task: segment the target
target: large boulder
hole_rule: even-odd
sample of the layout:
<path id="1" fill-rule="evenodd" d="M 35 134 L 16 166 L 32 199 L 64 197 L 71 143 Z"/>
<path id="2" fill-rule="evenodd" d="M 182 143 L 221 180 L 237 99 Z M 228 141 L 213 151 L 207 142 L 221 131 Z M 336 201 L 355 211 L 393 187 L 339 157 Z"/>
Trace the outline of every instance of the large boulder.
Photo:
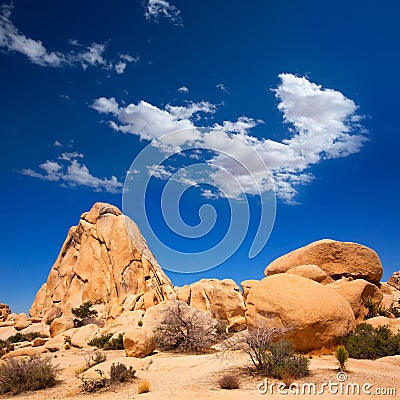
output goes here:
<path id="1" fill-rule="evenodd" d="M 88 346 L 88 342 L 98 335 L 99 331 L 99 327 L 97 325 L 93 324 L 89 324 L 76 329 L 76 330 L 71 337 L 71 342 L 72 346 L 81 348 L 86 347 Z"/>
<path id="2" fill-rule="evenodd" d="M 132 330 L 125 333 L 123 337 L 123 342 L 125 351 L 127 357 L 135 357 L 142 358 L 150 354 L 154 351 L 156 347 L 156 343 L 154 334 L 152 330 L 142 327 L 140 328 L 136 328 Z"/>
<path id="3" fill-rule="evenodd" d="M 393 287 L 398 290 L 400 290 L 400 271 L 397 271 L 396 273 L 395 271 L 389 279 L 387 283 Z"/>
<path id="4" fill-rule="evenodd" d="M 190 285 L 187 285 L 180 288 L 176 288 L 177 299 L 186 303 L 191 307 L 199 309 L 203 311 L 210 312 L 215 319 L 226 322 L 229 330 L 239 330 L 245 328 L 245 306 L 242 293 L 238 285 L 231 279 L 217 280 L 219 279 L 203 279 Z"/>
<path id="5" fill-rule="evenodd" d="M 328 283 L 333 281 L 333 279 L 328 276 L 325 271 L 324 271 L 316 265 L 302 265 L 295 267 L 288 270 L 286 273 L 304 277 L 305 278 L 313 280 L 319 283 Z"/>
<path id="6" fill-rule="evenodd" d="M 307 264 L 317 265 L 330 277 L 335 280 L 345 277 L 350 277 L 354 279 L 364 279 L 372 283 L 379 283 L 383 273 L 382 265 L 378 256 L 375 251 L 365 246 L 359 244 L 348 242 L 341 242 L 328 239 L 318 241 L 314 242 L 304 247 L 300 248 L 280 257 L 268 265 L 265 270 L 265 275 L 268 276 L 286 272 L 292 268 Z"/>
<path id="7" fill-rule="evenodd" d="M 385 308 L 391 310 L 394 308 L 399 308 L 400 310 L 400 290 L 399 290 L 385 282 L 381 282 L 379 286 L 383 294 L 383 298 L 382 303 Z"/>
<path id="8" fill-rule="evenodd" d="M 341 337 L 345 336 L 355 329 L 354 314 L 348 302 L 331 288 L 306 278 L 289 274 L 277 274 L 263 279 L 251 289 L 248 295 L 246 317 L 249 329 L 253 329 L 262 324 L 272 324 L 282 326 L 290 330 L 286 334 L 287 339 L 291 340 L 297 350 L 306 352 L 315 349 L 336 344 Z"/>
<path id="9" fill-rule="evenodd" d="M 109 319 L 106 324 L 101 330 L 101 334 L 105 335 L 110 333 L 115 337 L 128 331 L 130 331 L 141 326 L 143 323 L 143 318 L 146 312 L 142 310 L 136 310 L 134 311 L 124 311 L 121 315 L 114 319 Z"/>
<path id="10" fill-rule="evenodd" d="M 30 310 L 30 315 L 34 317 L 42 317 L 46 320 L 50 319 L 50 315 L 71 315 L 71 309 L 77 307 L 89 300 L 99 312 L 99 318 L 115 318 L 122 313 L 123 309 L 127 310 L 146 309 L 168 298 L 175 298 L 175 294 L 171 283 L 160 267 L 149 249 L 136 224 L 122 213 L 118 208 L 106 203 L 96 203 L 89 212 L 82 214 L 78 225 L 70 229 L 57 259 L 51 270 L 46 284 L 41 287 Z M 129 308 L 125 302 L 129 295 L 130 299 Z"/>
<path id="11" fill-rule="evenodd" d="M 379 316 L 372 318 L 365 321 L 366 323 L 371 325 L 375 328 L 377 328 L 381 326 L 386 326 L 391 330 L 393 334 L 396 334 L 400 332 L 400 320 L 398 317 L 397 319 L 384 317 L 385 316 Z"/>
<path id="12" fill-rule="evenodd" d="M 20 313 L 22 314 L 18 314 L 17 319 L 16 317 L 14 326 L 17 331 L 20 331 L 28 327 L 31 325 L 31 321 L 30 321 L 25 313 Z"/>
<path id="13" fill-rule="evenodd" d="M 253 287 L 261 281 L 258 280 L 246 280 L 241 282 L 242 291 L 243 295 L 244 302 L 248 301 L 247 300 L 248 293 L 249 293 L 252 287 Z"/>
<path id="14" fill-rule="evenodd" d="M 58 318 L 54 319 L 50 326 L 50 336 L 53 338 L 61 333 L 70 329 L 74 328 L 74 322 L 72 317 L 68 316 L 63 316 Z"/>
<path id="15" fill-rule="evenodd" d="M 348 301 L 354 313 L 357 324 L 363 321 L 367 315 L 368 309 L 364 305 L 364 301 L 369 298 L 374 302 L 378 304 L 382 301 L 383 297 L 381 290 L 377 286 L 362 279 L 357 279 L 352 281 L 348 281 L 343 279 L 332 283 L 328 285 Z"/>
<path id="16" fill-rule="evenodd" d="M 15 326 L 3 326 L 5 327 L 0 327 L 0 340 L 5 340 L 14 335 L 18 332 L 17 331 L 14 327 Z"/>

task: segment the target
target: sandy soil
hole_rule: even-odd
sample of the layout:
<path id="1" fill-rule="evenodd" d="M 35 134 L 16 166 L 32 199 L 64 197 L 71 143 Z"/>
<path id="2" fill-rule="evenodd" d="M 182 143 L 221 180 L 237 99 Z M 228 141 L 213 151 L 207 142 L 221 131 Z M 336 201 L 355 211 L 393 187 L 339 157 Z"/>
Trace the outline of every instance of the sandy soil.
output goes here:
<path id="1" fill-rule="evenodd" d="M 130 400 L 135 398 L 161 400 L 171 399 L 178 400 L 217 399 L 258 399 L 269 398 L 276 399 L 295 398 L 310 399 L 314 398 L 327 399 L 372 399 L 377 398 L 400 399 L 400 356 L 388 357 L 376 361 L 350 360 L 348 364 L 348 379 L 343 383 L 345 392 L 347 383 L 360 384 L 361 394 L 331 394 L 326 386 L 323 394 L 279 394 L 276 385 L 271 389 L 271 383 L 279 381 L 268 380 L 267 394 L 259 394 L 257 386 L 265 380 L 262 376 L 255 376 L 250 373 L 251 364 L 246 354 L 236 353 L 224 358 L 217 354 L 185 355 L 166 353 L 157 353 L 143 359 L 126 358 L 123 351 L 108 351 L 105 369 L 109 369 L 111 362 L 124 362 L 127 366 L 132 365 L 136 370 L 136 378 L 130 382 L 111 387 L 92 394 L 83 394 L 80 388 L 81 380 L 76 374 L 76 370 L 85 364 L 84 351 L 73 351 L 69 350 L 53 354 L 55 364 L 59 365 L 62 370 L 59 384 L 53 388 L 35 392 L 31 392 L 12 397 L 13 399 L 48 400 L 69 399 Z M 323 383 L 339 383 L 337 379 L 337 366 L 334 357 L 330 355 L 313 356 L 310 367 L 311 372 L 309 377 L 296 381 L 301 391 L 303 382 L 315 383 L 318 391 Z M 223 390 L 219 388 L 218 379 L 226 373 L 232 373 L 240 377 L 241 387 L 235 390 Z M 362 386 L 367 383 L 371 384 L 370 391 L 376 393 L 377 389 L 396 388 L 396 394 L 363 394 Z M 138 394 L 137 383 L 141 378 L 150 381 L 151 388 L 149 393 Z M 0 396 L 0 398 L 8 398 L 12 396 Z M 94 368 L 99 368 L 101 364 Z"/>

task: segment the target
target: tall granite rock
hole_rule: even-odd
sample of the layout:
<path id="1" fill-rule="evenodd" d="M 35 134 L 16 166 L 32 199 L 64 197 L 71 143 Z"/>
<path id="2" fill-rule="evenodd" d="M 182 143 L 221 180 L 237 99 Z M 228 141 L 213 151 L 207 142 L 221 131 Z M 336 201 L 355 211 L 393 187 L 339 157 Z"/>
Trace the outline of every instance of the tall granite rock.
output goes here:
<path id="1" fill-rule="evenodd" d="M 176 298 L 172 284 L 159 265 L 150 251 L 136 224 L 122 213 L 117 207 L 104 203 L 96 203 L 89 212 L 82 214 L 78 225 L 70 229 L 57 259 L 50 272 L 47 282 L 39 290 L 30 311 L 30 316 L 51 319 L 55 317 L 71 315 L 71 308 L 77 307 L 86 301 L 91 301 L 101 317 L 105 319 L 118 317 L 123 311 L 134 310 L 144 310 L 164 300 Z"/>

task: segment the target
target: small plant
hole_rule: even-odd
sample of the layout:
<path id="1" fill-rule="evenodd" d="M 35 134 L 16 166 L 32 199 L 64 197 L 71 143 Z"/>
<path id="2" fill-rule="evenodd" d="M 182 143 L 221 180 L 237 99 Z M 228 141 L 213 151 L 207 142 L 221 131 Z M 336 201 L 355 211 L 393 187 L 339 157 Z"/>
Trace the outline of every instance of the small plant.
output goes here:
<path id="1" fill-rule="evenodd" d="M 104 350 L 122 350 L 124 349 L 123 340 L 123 334 L 121 333 L 116 337 L 118 338 L 113 338 L 106 343 L 104 347 Z"/>
<path id="2" fill-rule="evenodd" d="M 340 371 L 344 371 L 346 370 L 346 366 L 345 365 L 349 358 L 349 354 L 345 346 L 341 345 L 339 345 L 336 350 L 335 356 L 339 364 L 339 369 Z"/>
<path id="3" fill-rule="evenodd" d="M 124 364 L 120 363 L 114 364 L 114 362 L 111 366 L 110 371 L 110 380 L 111 384 L 123 382 L 126 382 L 133 378 L 136 372 L 131 365 L 128 369 Z"/>
<path id="4" fill-rule="evenodd" d="M 362 297 L 362 301 L 365 308 L 366 307 L 368 311 L 367 316 L 366 314 L 366 319 L 369 319 L 378 316 L 382 316 L 389 317 L 391 313 L 390 314 L 390 310 L 385 307 L 381 302 L 382 301 L 377 301 L 372 297 L 374 296 L 364 296 L 366 297 Z"/>
<path id="5" fill-rule="evenodd" d="M 51 357 L 31 356 L 28 360 L 10 358 L 5 361 L 5 363 L 0 366 L 0 394 L 8 393 L 17 394 L 31 390 L 38 390 L 53 386 L 56 384 L 59 371 L 51 362 Z"/>
<path id="6" fill-rule="evenodd" d="M 355 333 L 349 335 L 342 340 L 348 352 L 350 357 L 360 359 L 374 359 L 386 356 L 390 356 L 400 354 L 400 333 L 393 334 L 387 326 L 382 326 L 375 328 L 368 324 L 366 323 L 360 325 L 356 328 Z"/>
<path id="7" fill-rule="evenodd" d="M 139 394 L 146 393 L 150 391 L 150 382 L 146 380 L 140 380 L 138 384 L 138 392 Z"/>
<path id="8" fill-rule="evenodd" d="M 76 308 L 72 308 L 71 310 L 72 314 L 77 318 L 74 318 L 74 323 L 75 327 L 80 327 L 91 323 L 95 323 L 98 313 L 96 310 L 92 309 L 93 304 L 89 301 L 86 301 L 80 306 Z"/>
<path id="9" fill-rule="evenodd" d="M 85 369 L 88 369 L 98 364 L 105 362 L 107 359 L 107 355 L 99 351 L 94 351 L 96 352 L 88 352 L 84 355 L 87 368 Z"/>
<path id="10" fill-rule="evenodd" d="M 400 307 L 393 307 L 391 311 L 391 312 L 395 318 L 400 318 Z"/>
<path id="11" fill-rule="evenodd" d="M 221 388 L 222 389 L 228 389 L 230 390 L 239 388 L 240 384 L 238 377 L 234 375 L 226 375 L 219 379 L 219 385 Z"/>

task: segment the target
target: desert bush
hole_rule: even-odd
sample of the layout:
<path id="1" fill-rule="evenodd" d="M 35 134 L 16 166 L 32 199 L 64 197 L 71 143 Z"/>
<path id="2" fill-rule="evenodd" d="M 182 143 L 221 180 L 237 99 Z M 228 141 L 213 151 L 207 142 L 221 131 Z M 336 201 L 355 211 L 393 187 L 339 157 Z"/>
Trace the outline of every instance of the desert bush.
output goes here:
<path id="1" fill-rule="evenodd" d="M 17 332 L 17 333 L 9 337 L 6 341 L 10 343 L 16 343 L 26 341 L 31 341 L 39 337 L 47 337 L 42 335 L 41 336 L 40 332 L 36 332 L 26 333 L 24 334 L 20 332 Z"/>
<path id="2" fill-rule="evenodd" d="M 176 349 L 184 352 L 193 351 L 200 351 L 208 348 L 217 342 L 219 336 L 217 330 L 218 326 L 218 322 L 213 319 L 211 315 L 200 310 L 191 308 L 186 303 L 179 301 L 174 301 L 171 306 L 166 312 L 163 320 L 155 333 L 157 345 L 160 349 L 167 350 Z"/>
<path id="3" fill-rule="evenodd" d="M 136 372 L 131 365 L 128 369 L 124 364 L 120 363 L 114 364 L 114 362 L 111 366 L 110 371 L 110 382 L 111 384 L 129 381 L 132 377 L 133 378 Z"/>
<path id="4" fill-rule="evenodd" d="M 395 318 L 400 318 L 400 307 L 393 307 L 391 311 L 391 312 Z"/>
<path id="5" fill-rule="evenodd" d="M 99 351 L 94 351 L 96 352 L 86 352 L 84 356 L 87 367 L 87 369 L 88 369 L 107 360 L 107 355 Z"/>
<path id="6" fill-rule="evenodd" d="M 225 351 L 242 349 L 248 354 L 253 364 L 257 370 L 266 375 L 280 380 L 285 375 L 297 378 L 306 376 L 309 372 L 309 365 L 310 361 L 306 356 L 296 354 L 291 343 L 286 340 L 282 340 L 282 336 L 294 328 L 276 324 L 271 321 L 270 322 L 258 323 L 257 327 L 243 332 L 225 341 L 223 346 Z"/>
<path id="7" fill-rule="evenodd" d="M 94 338 L 87 343 L 88 345 L 97 347 L 98 348 L 104 348 L 106 344 L 107 343 L 108 343 L 112 336 L 112 333 L 108 333 L 110 334 L 104 334 L 100 336 Z"/>
<path id="8" fill-rule="evenodd" d="M 95 338 L 88 342 L 88 345 L 97 347 L 106 350 L 122 350 L 124 349 L 123 340 L 123 334 L 119 334 L 117 338 L 115 338 L 111 339 L 112 335 L 112 333 L 103 335 L 100 336 Z"/>
<path id="9" fill-rule="evenodd" d="M 378 316 L 382 316 L 389 317 L 391 313 L 390 312 L 381 302 L 382 301 L 377 301 L 371 296 L 364 296 L 366 297 L 362 297 L 362 301 L 363 305 L 367 308 L 368 312 L 365 319 L 369 319 Z"/>
<path id="10" fill-rule="evenodd" d="M 70 309 L 72 313 L 75 317 L 74 322 L 75 327 L 80 327 L 92 323 L 94 323 L 100 326 L 105 324 L 100 321 L 96 319 L 98 312 L 92 308 L 93 304 L 89 301 L 85 301 L 80 307 Z"/>
<path id="11" fill-rule="evenodd" d="M 238 389 L 240 385 L 239 379 L 237 376 L 229 374 L 230 375 L 225 375 L 219 379 L 219 385 L 221 388 L 222 389 Z"/>
<path id="12" fill-rule="evenodd" d="M 53 386 L 56 384 L 59 371 L 51 362 L 51 357 L 31 356 L 28 360 L 8 358 L 4 364 L 0 366 L 0 394 L 9 393 L 16 394 L 31 390 L 38 390 Z"/>
<path id="13" fill-rule="evenodd" d="M 350 357 L 360 359 L 374 359 L 386 356 L 400 354 L 400 333 L 394 335 L 387 326 L 382 326 L 375 328 L 368 324 L 366 323 L 360 325 L 356 328 L 355 333 L 349 335 L 343 339 L 343 343 L 348 351 Z"/>
<path id="14" fill-rule="evenodd" d="M 348 360 L 349 356 L 349 354 L 345 346 L 341 345 L 339 345 L 336 350 L 335 356 L 339 364 L 339 368 L 341 371 L 345 371 L 346 367 L 345 365 Z"/>
<path id="15" fill-rule="evenodd" d="M 138 392 L 139 394 L 146 393 L 150 391 L 150 382 L 146 380 L 140 380 L 138 384 Z"/>

